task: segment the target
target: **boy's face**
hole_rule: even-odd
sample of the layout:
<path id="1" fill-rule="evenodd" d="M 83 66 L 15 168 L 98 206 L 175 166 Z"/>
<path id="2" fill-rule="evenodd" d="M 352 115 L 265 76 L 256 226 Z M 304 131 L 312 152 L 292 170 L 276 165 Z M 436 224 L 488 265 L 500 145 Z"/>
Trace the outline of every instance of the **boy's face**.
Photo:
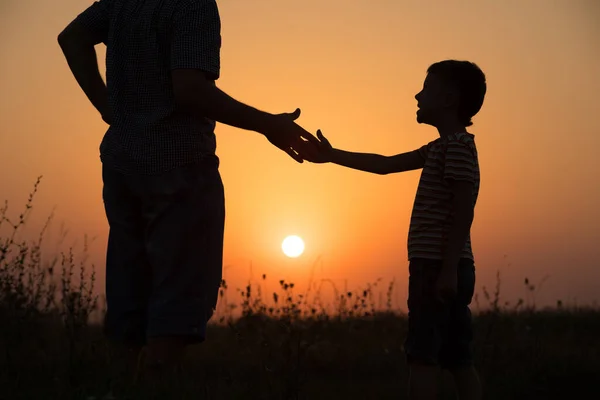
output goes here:
<path id="1" fill-rule="evenodd" d="M 437 126 L 447 113 L 451 112 L 457 103 L 456 91 L 452 90 L 451 86 L 444 82 L 442 78 L 434 74 L 428 74 L 424 82 L 422 90 L 415 96 L 418 108 L 416 115 L 417 122 L 435 126 Z"/>

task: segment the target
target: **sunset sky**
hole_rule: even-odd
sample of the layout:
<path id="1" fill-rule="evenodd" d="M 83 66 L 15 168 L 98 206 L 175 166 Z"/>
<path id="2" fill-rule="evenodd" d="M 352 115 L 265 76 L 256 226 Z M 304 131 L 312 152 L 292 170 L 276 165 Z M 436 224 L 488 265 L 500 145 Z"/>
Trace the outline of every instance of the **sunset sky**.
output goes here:
<path id="1" fill-rule="evenodd" d="M 416 123 L 414 95 L 420 90 L 428 65 L 445 58 L 466 59 L 476 62 L 487 75 L 488 91 L 485 103 L 470 130 L 475 134 L 479 152 L 482 182 L 472 234 L 478 277 L 477 289 L 494 284 L 496 271 L 501 269 L 504 299 L 511 300 L 524 296 L 523 278 L 529 277 L 534 283 L 549 275 L 538 296 L 538 303 L 591 303 L 600 299 L 600 162 L 597 157 L 600 150 L 600 2 L 593 0 L 413 1 L 405 0 L 220 0 L 223 45 L 220 87 L 234 97 L 263 110 L 277 113 L 303 109 L 299 123 L 313 133 L 320 128 L 336 148 L 390 155 L 414 149 L 436 138 L 436 130 Z M 254 275 L 305 283 L 315 259 L 323 257 L 315 275 L 355 289 L 380 277 L 387 281 L 397 278 L 400 304 L 404 306 L 407 278 L 407 230 L 419 172 L 378 176 L 330 165 L 297 164 L 258 134 L 217 125 L 218 151 L 226 191 L 225 276 L 232 286 L 242 286 L 249 277 L 252 263 Z M 38 174 L 44 176 L 27 234 L 34 235 L 55 206 L 57 215 L 51 229 L 55 238 L 62 222 L 69 230 L 69 244 L 87 234 L 96 238 L 90 249 L 102 280 L 107 228 L 101 196 L 99 145 L 106 127 L 72 77 L 56 40 L 59 31 L 92 2 L 88 0 L 0 0 L 0 200 L 8 200 L 14 215 L 24 203 Z M 306 252 L 296 260 L 284 257 L 280 242 L 288 234 L 299 234 L 306 243 Z M 98 46 L 102 72 L 105 50 Z"/>

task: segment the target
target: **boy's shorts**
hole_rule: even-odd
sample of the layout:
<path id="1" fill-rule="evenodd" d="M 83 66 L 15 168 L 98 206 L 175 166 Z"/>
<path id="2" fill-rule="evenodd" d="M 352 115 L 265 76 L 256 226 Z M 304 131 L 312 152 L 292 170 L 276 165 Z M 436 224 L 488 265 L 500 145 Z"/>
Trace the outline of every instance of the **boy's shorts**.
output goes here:
<path id="1" fill-rule="evenodd" d="M 144 345 L 148 337 L 178 336 L 190 343 L 204 341 L 206 332 L 206 326 L 216 305 L 222 274 L 223 237 L 225 212 L 223 186 L 218 169 L 218 158 L 214 157 L 203 163 L 181 167 L 159 175 L 145 176 L 128 176 L 103 166 L 103 198 L 110 229 L 108 243 L 106 266 L 106 283 L 107 313 L 105 319 L 105 332 L 111 339 L 131 345 Z"/>
<path id="2" fill-rule="evenodd" d="M 408 327 L 408 333 L 404 346 L 405 351 L 409 364 L 438 365 L 443 368 L 450 369 L 470 366 L 472 362 L 472 344 L 473 336 L 471 314 L 469 307 L 474 293 L 475 279 L 475 270 L 474 261 L 467 259 L 460 259 L 458 270 L 457 293 L 456 297 L 443 303 L 435 297 L 435 284 L 442 266 L 442 260 L 412 259 L 409 266 Z"/>

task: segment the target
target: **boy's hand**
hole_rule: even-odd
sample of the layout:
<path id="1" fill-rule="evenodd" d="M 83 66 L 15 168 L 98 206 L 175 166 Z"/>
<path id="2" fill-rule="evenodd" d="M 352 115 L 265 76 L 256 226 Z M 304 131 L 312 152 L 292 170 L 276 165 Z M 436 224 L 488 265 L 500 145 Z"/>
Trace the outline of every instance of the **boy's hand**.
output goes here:
<path id="1" fill-rule="evenodd" d="M 436 295 L 441 301 L 445 301 L 451 299 L 455 297 L 457 293 L 457 272 L 456 268 L 443 267 L 441 270 L 436 283 Z"/>
<path id="2" fill-rule="evenodd" d="M 317 137 L 319 141 L 318 148 L 318 153 L 314 157 L 306 158 L 307 161 L 314 163 L 324 163 L 331 162 L 333 157 L 333 148 L 327 138 L 325 138 L 320 129 L 317 132 Z"/>
<path id="3" fill-rule="evenodd" d="M 321 143 L 314 136 L 298 125 L 294 121 L 300 116 L 301 110 L 297 109 L 292 113 L 286 113 L 274 115 L 270 118 L 270 124 L 261 130 L 270 143 L 285 152 L 298 162 L 302 163 L 304 159 L 309 160 L 318 156 L 318 147 Z"/>

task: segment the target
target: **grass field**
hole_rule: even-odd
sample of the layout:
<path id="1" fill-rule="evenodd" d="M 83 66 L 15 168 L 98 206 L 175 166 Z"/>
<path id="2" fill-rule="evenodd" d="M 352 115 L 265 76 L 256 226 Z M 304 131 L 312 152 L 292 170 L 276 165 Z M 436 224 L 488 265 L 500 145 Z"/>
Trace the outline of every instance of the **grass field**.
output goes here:
<path id="1" fill-rule="evenodd" d="M 7 218 L 5 209 L 0 209 L 0 221 L 7 233 L 0 236 L 0 399 L 99 399 L 113 387 L 116 399 L 405 399 L 408 372 L 401 347 L 407 330 L 405 315 L 388 307 L 375 308 L 372 290 L 339 293 L 330 311 L 326 313 L 317 293 L 311 300 L 294 294 L 292 284 L 282 281 L 276 293 L 261 295 L 258 282 L 229 297 L 227 285 L 223 284 L 221 304 L 236 304 L 241 316 L 235 318 L 225 308 L 210 327 L 207 342 L 193 348 L 187 357 L 183 379 L 172 384 L 173 393 L 167 396 L 142 385 L 122 385 L 122 365 L 114 356 L 99 327 L 89 324 L 90 315 L 99 309 L 93 288 L 94 277 L 82 257 L 80 263 L 71 251 L 50 259 L 41 255 L 42 232 L 38 241 L 19 241 L 17 233 L 25 223 L 31 204 L 31 198 L 24 213 L 14 221 Z M 566 307 L 560 304 L 550 310 L 536 310 L 534 305 L 517 304 L 509 307 L 501 302 L 499 289 L 490 294 L 486 290 L 481 296 L 489 305 L 474 317 L 476 364 L 481 374 L 486 399 L 600 399 L 600 309 Z M 442 399 L 453 399 L 452 383 L 444 375 Z M 390 285 L 383 295 L 389 297 Z"/>
<path id="2" fill-rule="evenodd" d="M 406 393 L 407 371 L 402 352 L 402 340 L 406 332 L 406 321 L 402 317 L 384 313 L 369 317 L 315 319 L 294 321 L 256 316 L 239 319 L 227 326 L 214 326 L 210 329 L 208 341 L 192 350 L 186 361 L 186 380 L 177 384 L 176 399 L 402 399 Z M 599 399 L 598 373 L 600 364 L 600 313 L 596 310 L 572 310 L 566 311 L 508 313 L 504 312 L 480 315 L 475 318 L 477 365 L 481 373 L 487 399 Z M 119 375 L 119 365 L 112 365 L 110 352 L 99 328 L 86 327 L 75 335 L 59 321 L 33 319 L 7 330 L 3 327 L 0 384 L 0 399 L 85 399 L 108 391 L 112 375 Z M 138 387 L 124 388 L 127 399 L 157 398 Z M 447 378 L 444 382 L 444 399 L 453 399 L 451 382 Z"/>

